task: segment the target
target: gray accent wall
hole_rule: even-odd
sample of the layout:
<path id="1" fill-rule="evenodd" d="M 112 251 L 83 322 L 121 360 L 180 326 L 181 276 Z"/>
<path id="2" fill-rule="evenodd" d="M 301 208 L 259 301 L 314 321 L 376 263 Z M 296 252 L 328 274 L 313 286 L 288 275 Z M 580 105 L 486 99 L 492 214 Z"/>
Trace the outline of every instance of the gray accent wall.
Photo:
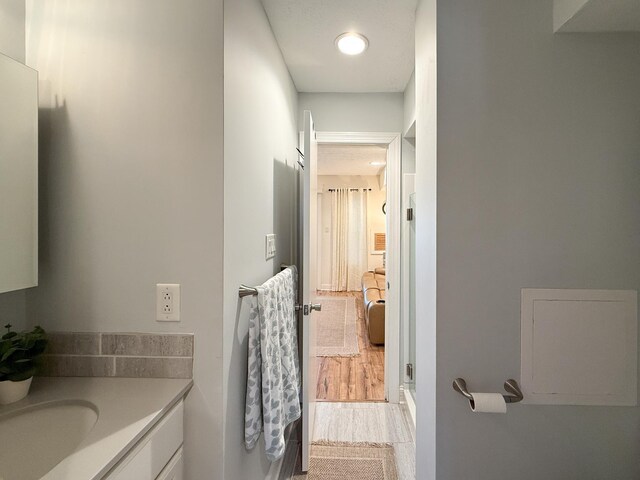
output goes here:
<path id="1" fill-rule="evenodd" d="M 640 407 L 510 406 L 506 415 L 474 415 L 462 397 L 450 388 L 453 378 L 463 376 L 473 389 L 500 391 L 505 379 L 520 376 L 520 289 L 524 287 L 614 289 L 640 289 L 640 89 L 640 36 L 636 34 L 593 35 L 587 34 L 553 34 L 553 0 L 437 1 L 437 425 L 437 479 L 485 479 L 515 477 L 524 480 L 553 479 L 636 479 L 640 477 Z M 424 376 L 425 362 L 418 362 L 418 413 L 428 417 L 433 407 Z M 418 436 L 418 478 L 434 478 L 423 459 L 423 448 L 429 451 L 425 421 L 420 421 Z M 416 72 L 418 110 L 428 103 L 423 75 Z M 421 137 L 417 137 L 419 176 L 427 159 L 421 153 Z M 420 335 L 432 334 L 429 328 L 422 328 Z"/>
<path id="2" fill-rule="evenodd" d="M 108 0 L 74 0 L 63 2 L 32 0 L 27 2 L 27 64 L 40 72 L 40 285 L 27 293 L 27 320 L 52 331 L 194 333 L 196 347 L 193 360 L 194 387 L 187 398 L 185 414 L 185 453 L 186 479 L 222 478 L 222 292 L 223 116 L 223 21 L 222 0 L 127 0 L 121 3 Z M 156 283 L 181 283 L 181 323 L 156 323 Z M 157 369 L 157 364 L 142 366 L 140 362 L 126 368 L 137 372 Z"/>
<path id="3" fill-rule="evenodd" d="M 222 334 L 224 341 L 224 478 L 229 479 L 264 479 L 271 465 L 265 456 L 263 438 L 251 452 L 244 448 L 244 411 L 247 371 L 248 318 L 252 297 L 238 299 L 239 284 L 259 285 L 280 271 L 280 263 L 295 263 L 296 216 L 298 171 L 296 166 L 298 139 L 296 124 L 297 93 L 271 29 L 260 0 L 234 0 L 225 2 L 224 183 L 224 326 Z M 265 261 L 265 234 L 276 233 L 277 255 L 272 259 Z"/>

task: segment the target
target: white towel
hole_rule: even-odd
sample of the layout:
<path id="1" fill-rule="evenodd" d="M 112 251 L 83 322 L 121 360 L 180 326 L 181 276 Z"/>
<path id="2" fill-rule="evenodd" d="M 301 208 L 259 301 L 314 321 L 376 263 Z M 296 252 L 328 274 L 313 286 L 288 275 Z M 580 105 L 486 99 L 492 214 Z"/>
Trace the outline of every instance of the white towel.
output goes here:
<path id="1" fill-rule="evenodd" d="M 295 267 L 289 267 L 257 288 L 258 292 L 257 301 L 250 314 L 249 323 L 248 354 L 248 371 L 245 416 L 245 444 L 247 448 L 254 448 L 262 430 L 265 432 L 265 449 L 267 458 L 272 462 L 283 456 L 285 449 L 284 435 L 286 426 L 300 417 L 300 374 L 298 354 L 297 323 L 295 311 L 295 305 L 297 294 L 297 272 Z"/>

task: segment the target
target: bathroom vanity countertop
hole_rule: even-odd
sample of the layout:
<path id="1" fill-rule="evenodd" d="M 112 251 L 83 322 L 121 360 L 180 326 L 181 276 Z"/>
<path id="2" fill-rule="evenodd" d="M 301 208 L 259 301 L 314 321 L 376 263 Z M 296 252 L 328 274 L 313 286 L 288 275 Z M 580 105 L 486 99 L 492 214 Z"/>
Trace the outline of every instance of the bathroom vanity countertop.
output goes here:
<path id="1" fill-rule="evenodd" d="M 34 379 L 30 393 L 26 398 L 16 403 L 0 407 L 0 416 L 35 405 L 52 402 L 65 401 L 77 401 L 88 402 L 96 407 L 98 414 L 97 422 L 75 451 L 64 459 L 45 475 L 41 480 L 99 480 L 112 469 L 149 430 L 181 399 L 187 394 L 193 383 L 191 379 L 161 379 L 94 377 L 40 377 Z"/>

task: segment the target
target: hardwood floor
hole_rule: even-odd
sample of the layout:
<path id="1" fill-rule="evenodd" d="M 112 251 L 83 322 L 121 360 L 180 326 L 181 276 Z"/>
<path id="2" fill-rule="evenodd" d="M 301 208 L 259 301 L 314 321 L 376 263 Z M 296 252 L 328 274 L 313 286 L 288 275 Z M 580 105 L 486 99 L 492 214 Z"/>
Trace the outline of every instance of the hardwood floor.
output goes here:
<path id="1" fill-rule="evenodd" d="M 318 296 L 352 296 L 356 297 L 358 332 L 358 339 L 360 355 L 353 357 L 318 357 L 317 399 L 323 401 L 348 402 L 379 401 L 385 401 L 384 384 L 384 346 L 377 346 L 370 343 L 364 318 L 363 299 L 362 292 L 318 292 Z"/>

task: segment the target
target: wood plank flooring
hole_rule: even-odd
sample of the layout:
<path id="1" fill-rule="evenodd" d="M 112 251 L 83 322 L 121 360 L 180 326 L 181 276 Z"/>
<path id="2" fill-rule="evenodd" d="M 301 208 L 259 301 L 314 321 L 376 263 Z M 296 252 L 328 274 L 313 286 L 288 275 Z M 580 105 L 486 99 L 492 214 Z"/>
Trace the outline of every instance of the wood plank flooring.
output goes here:
<path id="1" fill-rule="evenodd" d="M 356 298 L 356 304 L 360 355 L 355 357 L 318 357 L 317 399 L 323 401 L 347 402 L 354 401 L 385 401 L 384 384 L 384 346 L 377 346 L 370 343 L 364 317 L 363 298 L 362 292 L 318 292 L 318 296 L 350 296 Z"/>

